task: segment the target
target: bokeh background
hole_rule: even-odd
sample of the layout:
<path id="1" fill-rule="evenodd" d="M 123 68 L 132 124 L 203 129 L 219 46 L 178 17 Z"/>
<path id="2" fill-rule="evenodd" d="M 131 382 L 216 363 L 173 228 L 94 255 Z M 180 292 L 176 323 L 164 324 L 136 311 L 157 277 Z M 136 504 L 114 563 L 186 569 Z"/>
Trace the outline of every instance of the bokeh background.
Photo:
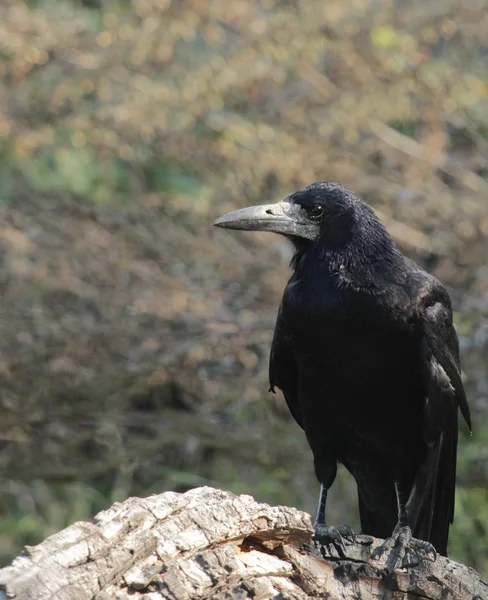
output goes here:
<path id="1" fill-rule="evenodd" d="M 336 180 L 350 186 L 375 208 L 403 250 L 444 281 L 452 295 L 462 351 L 464 375 L 474 419 L 472 438 L 461 424 L 456 519 L 449 548 L 453 557 L 488 573 L 488 2 L 484 0 L 326 0 L 2 0 L 0 7 L 0 367 L 1 389 L 0 446 L 0 563 L 5 564 L 26 544 L 34 544 L 75 520 L 86 519 L 119 499 L 208 484 L 314 512 L 318 489 L 304 436 L 290 417 L 281 395 L 267 394 L 267 361 L 277 309 L 289 272 L 290 246 L 277 236 L 214 230 L 210 223 L 222 213 L 245 205 L 274 201 L 315 180 Z M 342 471 L 332 493 L 331 522 L 358 525 L 355 492 L 350 477 Z"/>

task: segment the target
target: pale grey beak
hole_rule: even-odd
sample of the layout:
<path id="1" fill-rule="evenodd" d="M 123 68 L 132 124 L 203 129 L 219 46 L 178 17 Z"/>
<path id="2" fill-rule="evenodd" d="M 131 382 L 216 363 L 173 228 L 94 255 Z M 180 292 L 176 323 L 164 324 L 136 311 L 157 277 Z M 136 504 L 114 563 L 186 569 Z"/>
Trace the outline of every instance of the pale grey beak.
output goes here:
<path id="1" fill-rule="evenodd" d="M 242 230 L 267 231 L 292 236 L 308 238 L 312 239 L 312 233 L 315 234 L 314 227 L 300 219 L 300 211 L 299 207 L 291 203 L 283 201 L 273 204 L 263 205 L 250 207 L 237 210 L 224 215 L 216 220 L 213 224 L 215 226 L 229 229 Z"/>
<path id="2" fill-rule="evenodd" d="M 216 226 L 231 229 L 243 230 L 276 231 L 275 227 L 289 226 L 294 223 L 293 219 L 286 213 L 290 208 L 290 204 L 286 202 L 279 202 L 274 204 L 254 206 L 241 209 L 228 213 L 217 219 L 212 225 Z"/>

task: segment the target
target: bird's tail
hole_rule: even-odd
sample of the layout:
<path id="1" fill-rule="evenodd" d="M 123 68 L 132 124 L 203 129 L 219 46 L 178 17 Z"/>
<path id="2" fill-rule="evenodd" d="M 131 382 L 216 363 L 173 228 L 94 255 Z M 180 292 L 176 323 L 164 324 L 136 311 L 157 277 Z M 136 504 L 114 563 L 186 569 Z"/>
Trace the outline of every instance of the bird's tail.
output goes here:
<path id="1" fill-rule="evenodd" d="M 390 477 L 384 479 L 379 479 L 375 481 L 367 487 L 358 483 L 358 493 L 359 509 L 361 525 L 361 532 L 365 534 L 384 539 L 388 538 L 391 534 L 397 522 L 398 515 L 395 490 Z"/>
<path id="2" fill-rule="evenodd" d="M 458 436 L 457 422 L 446 428 L 437 440 L 428 450 L 423 463 L 418 472 L 407 503 L 407 512 L 414 537 L 418 539 L 426 540 L 433 544 L 439 554 L 447 556 L 447 546 L 450 526 L 454 517 L 456 466 L 456 456 Z"/>
<path id="3" fill-rule="evenodd" d="M 361 488 L 358 487 L 358 493 L 359 507 L 361 526 L 361 533 L 384 539 L 388 538 L 392 533 L 395 522 L 395 518 L 391 519 L 386 518 L 382 511 L 369 508 L 364 499 Z M 394 505 L 395 503 L 395 498 L 393 493 L 390 501 Z"/>

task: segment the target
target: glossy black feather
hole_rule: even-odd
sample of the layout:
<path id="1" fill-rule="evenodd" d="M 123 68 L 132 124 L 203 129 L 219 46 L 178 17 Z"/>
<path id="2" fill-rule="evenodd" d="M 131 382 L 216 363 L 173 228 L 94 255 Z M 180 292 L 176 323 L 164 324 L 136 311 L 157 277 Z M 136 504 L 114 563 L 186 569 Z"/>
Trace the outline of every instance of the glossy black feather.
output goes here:
<path id="1" fill-rule="evenodd" d="M 357 481 L 362 532 L 381 537 L 389 536 L 398 521 L 394 482 L 399 480 L 408 497 L 407 512 L 414 536 L 431 542 L 441 554 L 446 554 L 449 525 L 453 520 L 458 406 L 470 426 L 469 410 L 461 378 L 458 343 L 452 320 L 450 300 L 443 285 L 402 254 L 370 208 L 339 184 L 319 183 L 296 193 L 288 200 L 307 210 L 319 201 L 326 209 L 316 240 L 291 238 L 296 247 L 292 275 L 286 287 L 277 320 L 270 361 L 270 387 L 282 390 L 292 414 L 304 431 L 313 452 L 317 477 L 322 483 L 337 462 L 344 464 Z"/>

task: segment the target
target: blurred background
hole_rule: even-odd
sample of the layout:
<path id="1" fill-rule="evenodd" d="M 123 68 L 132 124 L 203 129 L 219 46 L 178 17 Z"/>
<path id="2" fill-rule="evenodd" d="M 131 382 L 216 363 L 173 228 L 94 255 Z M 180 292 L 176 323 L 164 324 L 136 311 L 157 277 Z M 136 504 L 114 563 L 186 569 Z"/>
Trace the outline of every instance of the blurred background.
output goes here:
<path id="1" fill-rule="evenodd" d="M 444 281 L 452 297 L 461 344 L 464 375 L 474 421 L 472 438 L 461 423 L 456 518 L 450 541 L 451 556 L 488 574 L 488 1 L 300 0 L 2 0 L 0 7 L 0 363 L 1 393 L 0 442 L 0 563 L 5 564 L 27 545 L 127 497 L 209 485 L 249 494 L 261 501 L 315 511 L 318 490 L 309 449 L 299 427 L 292 421 L 281 395 L 267 394 L 267 362 L 276 313 L 289 272 L 290 247 L 278 236 L 219 231 L 210 226 L 215 217 L 241 206 L 274 201 L 316 180 L 336 180 L 352 188 L 374 207 L 404 251 Z M 331 521 L 358 526 L 355 487 L 343 470 L 332 492 Z"/>

